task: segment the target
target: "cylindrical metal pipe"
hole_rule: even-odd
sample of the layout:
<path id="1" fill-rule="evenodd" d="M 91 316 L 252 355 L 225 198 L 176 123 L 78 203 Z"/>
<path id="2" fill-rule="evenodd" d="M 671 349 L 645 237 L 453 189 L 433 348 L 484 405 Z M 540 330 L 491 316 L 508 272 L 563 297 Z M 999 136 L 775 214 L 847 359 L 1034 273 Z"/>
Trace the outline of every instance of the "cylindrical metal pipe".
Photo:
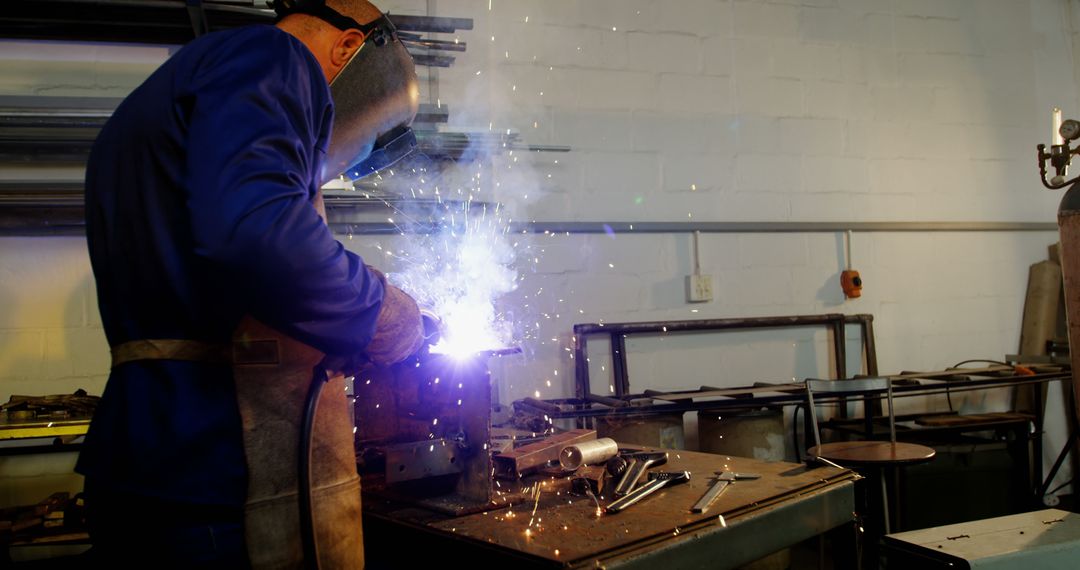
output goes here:
<path id="1" fill-rule="evenodd" d="M 603 463 L 618 454 L 618 445 L 615 440 L 608 438 L 602 438 L 585 442 L 563 448 L 559 457 L 560 464 L 564 470 L 574 470 L 585 465 L 594 465 Z"/>

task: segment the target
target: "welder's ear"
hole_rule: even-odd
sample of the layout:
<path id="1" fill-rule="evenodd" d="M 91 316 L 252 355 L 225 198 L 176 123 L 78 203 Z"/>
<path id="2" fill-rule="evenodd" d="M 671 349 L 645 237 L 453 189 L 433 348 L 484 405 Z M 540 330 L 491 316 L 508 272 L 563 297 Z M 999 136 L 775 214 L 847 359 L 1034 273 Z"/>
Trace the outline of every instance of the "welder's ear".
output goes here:
<path id="1" fill-rule="evenodd" d="M 331 55 L 331 62 L 335 68 L 343 68 L 351 59 L 357 50 L 361 47 L 365 40 L 365 36 L 363 32 L 355 29 L 349 29 L 340 33 L 332 48 Z"/>

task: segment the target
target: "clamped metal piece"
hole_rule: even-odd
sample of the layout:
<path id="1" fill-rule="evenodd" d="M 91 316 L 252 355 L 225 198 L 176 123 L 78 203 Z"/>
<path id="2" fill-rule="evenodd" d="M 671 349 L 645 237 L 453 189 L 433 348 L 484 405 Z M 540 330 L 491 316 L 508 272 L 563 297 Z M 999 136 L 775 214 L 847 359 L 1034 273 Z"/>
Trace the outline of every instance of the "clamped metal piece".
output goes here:
<path id="1" fill-rule="evenodd" d="M 606 507 L 605 512 L 611 514 L 619 512 L 635 504 L 664 487 L 687 482 L 690 480 L 691 474 L 688 470 L 680 472 L 667 472 L 651 473 L 649 476 L 649 482 L 639 487 L 629 494 L 613 502 Z"/>
<path id="2" fill-rule="evenodd" d="M 629 461 L 626 468 L 616 486 L 614 490 L 614 496 L 619 497 L 626 495 L 632 491 L 641 477 L 649 468 L 658 465 L 662 465 L 668 461 L 668 452 L 636 452 L 621 455 Z"/>
<path id="3" fill-rule="evenodd" d="M 711 505 L 728 487 L 733 482 L 737 480 L 758 479 L 761 475 L 756 474 L 729 472 L 731 471 L 722 471 L 717 473 L 716 481 L 694 506 L 691 508 L 691 512 L 699 514 L 705 513 Z"/>

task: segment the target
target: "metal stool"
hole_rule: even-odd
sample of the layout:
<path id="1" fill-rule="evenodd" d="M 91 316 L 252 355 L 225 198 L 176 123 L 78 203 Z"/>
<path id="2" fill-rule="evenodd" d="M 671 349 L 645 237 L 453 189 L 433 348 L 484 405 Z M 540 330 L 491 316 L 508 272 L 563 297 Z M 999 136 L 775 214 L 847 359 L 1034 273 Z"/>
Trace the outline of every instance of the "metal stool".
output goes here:
<path id="1" fill-rule="evenodd" d="M 885 469 L 931 461 L 936 453 L 933 448 L 917 444 L 896 441 L 896 436 L 891 381 L 886 377 L 843 380 L 824 380 L 806 379 L 808 409 L 812 423 L 815 446 L 806 451 L 809 458 L 822 459 L 844 467 L 870 469 L 876 471 L 880 480 L 883 508 L 883 528 L 885 534 L 891 533 Z M 890 441 L 860 441 L 821 443 L 813 392 L 821 392 L 833 395 L 868 395 L 878 392 L 884 392 L 887 398 Z"/>

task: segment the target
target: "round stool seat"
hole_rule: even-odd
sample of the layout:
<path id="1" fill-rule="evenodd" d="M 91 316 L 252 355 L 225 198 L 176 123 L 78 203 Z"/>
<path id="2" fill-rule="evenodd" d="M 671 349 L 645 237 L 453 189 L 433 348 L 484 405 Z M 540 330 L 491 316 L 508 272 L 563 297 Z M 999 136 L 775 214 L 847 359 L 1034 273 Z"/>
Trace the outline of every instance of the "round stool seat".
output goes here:
<path id="1" fill-rule="evenodd" d="M 856 467 L 867 466 L 907 465 L 921 463 L 931 460 L 937 452 L 932 448 L 917 444 L 902 442 L 897 443 L 876 441 L 849 441 L 828 443 L 813 447 L 808 450 L 808 454 L 813 457 L 820 457 L 842 465 Z"/>

